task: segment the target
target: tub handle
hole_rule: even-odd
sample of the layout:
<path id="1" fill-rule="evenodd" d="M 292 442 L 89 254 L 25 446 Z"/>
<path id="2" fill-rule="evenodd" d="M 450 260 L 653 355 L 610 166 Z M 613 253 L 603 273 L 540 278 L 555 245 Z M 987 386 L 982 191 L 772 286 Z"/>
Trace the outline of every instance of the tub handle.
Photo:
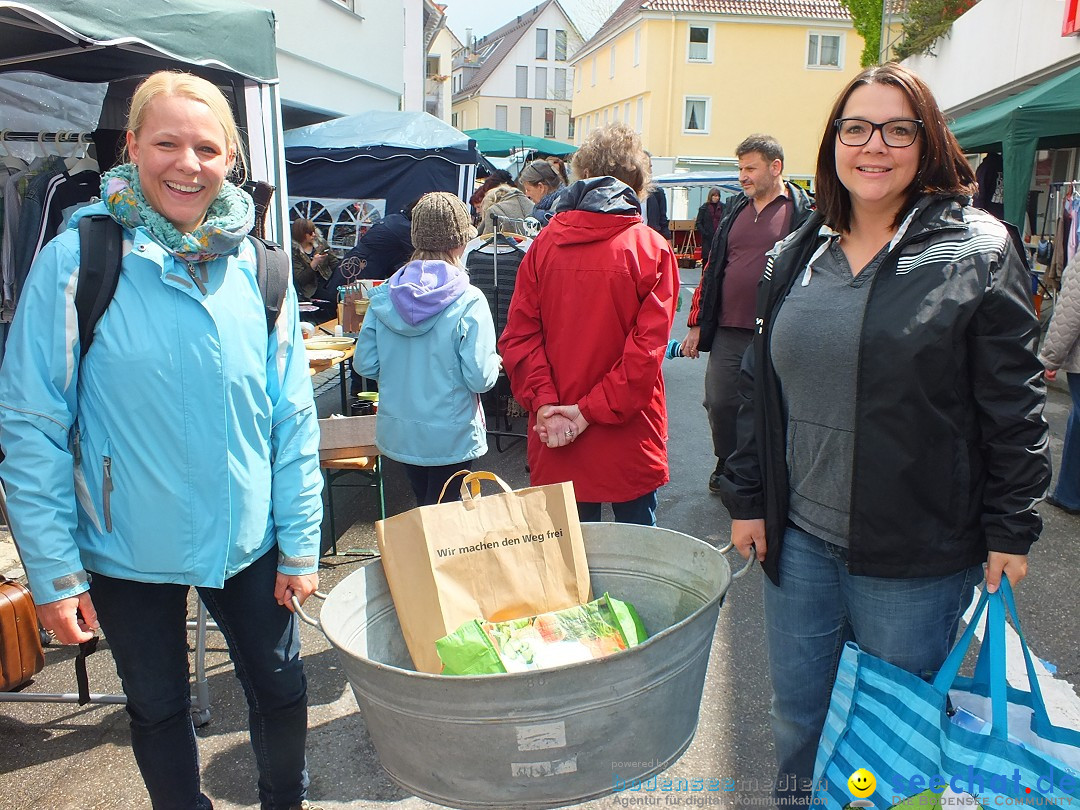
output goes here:
<path id="1" fill-rule="evenodd" d="M 294 611 L 300 618 L 304 622 L 322 631 L 321 623 L 316 619 L 313 618 L 304 611 L 297 597 L 294 595 L 291 599 Z M 312 595 L 324 601 L 328 596 L 324 593 L 317 590 L 312 593 Z"/>
<path id="2" fill-rule="evenodd" d="M 756 554 L 752 552 L 747 561 L 737 572 L 732 575 L 732 580 L 738 579 L 744 576 L 750 569 L 753 565 L 756 559 Z M 720 553 L 725 554 L 734 548 L 734 543 L 729 541 L 728 543 L 719 549 Z M 755 549 L 752 544 L 750 548 Z"/>

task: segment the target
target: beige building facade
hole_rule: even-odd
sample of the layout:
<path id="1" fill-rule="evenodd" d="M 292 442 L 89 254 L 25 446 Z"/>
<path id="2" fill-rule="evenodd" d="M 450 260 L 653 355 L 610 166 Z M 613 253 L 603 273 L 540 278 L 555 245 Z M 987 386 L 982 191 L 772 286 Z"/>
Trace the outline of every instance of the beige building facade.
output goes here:
<path id="1" fill-rule="evenodd" d="M 832 101 L 846 82 L 860 70 L 859 60 L 863 44 L 840 0 L 626 0 L 572 60 L 575 73 L 573 105 L 577 143 L 595 127 L 619 120 L 630 124 L 640 132 L 649 151 L 674 168 L 735 167 L 735 148 L 747 134 L 762 132 L 776 136 L 786 151 L 786 175 L 807 180 L 813 175 L 817 147 Z"/>

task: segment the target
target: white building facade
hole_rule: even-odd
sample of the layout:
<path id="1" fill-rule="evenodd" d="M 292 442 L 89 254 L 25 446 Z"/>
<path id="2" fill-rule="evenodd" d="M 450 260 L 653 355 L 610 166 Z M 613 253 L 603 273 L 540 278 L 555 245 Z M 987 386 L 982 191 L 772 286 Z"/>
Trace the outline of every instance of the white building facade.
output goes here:
<path id="1" fill-rule="evenodd" d="M 568 61 L 583 43 L 582 37 L 557 0 L 546 1 L 474 43 L 464 42 L 465 48 L 454 56 L 452 79 L 453 104 L 451 124 L 461 130 L 489 128 L 564 141 L 572 140 L 571 106 L 574 73 Z M 448 9 L 451 23 L 453 10 L 451 5 Z"/>

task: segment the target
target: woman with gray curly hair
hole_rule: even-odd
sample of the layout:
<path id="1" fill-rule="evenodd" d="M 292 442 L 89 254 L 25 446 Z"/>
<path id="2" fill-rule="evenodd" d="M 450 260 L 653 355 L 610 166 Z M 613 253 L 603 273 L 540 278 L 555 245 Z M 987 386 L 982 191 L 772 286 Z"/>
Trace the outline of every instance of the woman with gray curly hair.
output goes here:
<path id="1" fill-rule="evenodd" d="M 565 189 L 547 227 L 542 230 L 521 263 L 500 348 L 515 398 L 530 412 L 528 455 L 533 485 L 573 480 L 581 521 L 599 521 L 602 503 L 611 503 L 616 521 L 654 526 L 658 488 L 668 481 L 666 409 L 661 365 L 675 310 L 677 282 L 676 260 L 667 242 L 642 222 L 642 197 L 650 181 L 649 160 L 634 129 L 620 123 L 592 131 L 573 159 L 574 174 L 581 179 Z"/>

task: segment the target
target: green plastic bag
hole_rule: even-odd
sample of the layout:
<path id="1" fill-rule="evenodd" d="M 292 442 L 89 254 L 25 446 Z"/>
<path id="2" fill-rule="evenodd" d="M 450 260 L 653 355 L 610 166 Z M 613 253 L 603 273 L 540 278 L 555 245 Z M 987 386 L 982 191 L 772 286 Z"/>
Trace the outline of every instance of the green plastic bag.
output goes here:
<path id="1" fill-rule="evenodd" d="M 436 641 L 436 650 L 443 663 L 443 675 L 474 675 L 529 671 L 600 658 L 636 645 L 648 638 L 641 620 L 632 605 L 605 595 L 584 605 L 530 617 L 500 622 L 490 622 L 478 619 L 467 622 L 452 633 Z"/>

